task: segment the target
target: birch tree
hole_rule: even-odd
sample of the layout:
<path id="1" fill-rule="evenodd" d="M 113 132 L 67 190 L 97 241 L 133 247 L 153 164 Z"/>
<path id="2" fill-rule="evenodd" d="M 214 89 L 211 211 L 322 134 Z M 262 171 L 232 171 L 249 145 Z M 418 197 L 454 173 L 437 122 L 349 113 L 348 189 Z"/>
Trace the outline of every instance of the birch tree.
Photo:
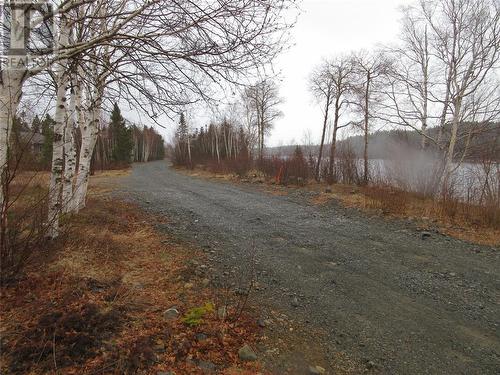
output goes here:
<path id="1" fill-rule="evenodd" d="M 62 195 L 63 212 L 69 212 L 73 211 L 73 180 L 75 175 L 76 161 L 76 148 L 74 135 L 75 127 L 77 123 L 77 95 L 76 93 L 79 88 L 75 82 L 70 82 L 70 101 L 67 115 L 65 120 L 64 141 L 64 167 Z"/>
<path id="2" fill-rule="evenodd" d="M 357 112 L 362 115 L 362 119 L 358 122 L 362 128 L 364 141 L 363 154 L 363 181 L 366 185 L 369 180 L 369 156 L 368 152 L 369 142 L 369 135 L 372 128 L 372 122 L 377 118 L 375 111 L 381 101 L 380 92 L 380 86 L 384 84 L 381 79 L 387 74 L 389 63 L 385 56 L 380 53 L 370 53 L 363 51 L 353 55 L 354 67 L 357 78 L 355 89 L 353 91 L 354 94 L 351 103 L 357 107 Z"/>
<path id="3" fill-rule="evenodd" d="M 71 117 L 68 113 L 68 82 L 76 82 L 80 89 L 72 94 L 77 118 L 82 135 L 82 147 L 73 195 L 76 209 L 84 207 L 90 159 L 95 145 L 95 138 L 106 102 L 122 100 L 128 101 L 132 108 L 145 113 L 154 120 L 196 100 L 213 100 L 211 85 L 222 87 L 225 83 L 234 84 L 244 75 L 255 71 L 256 66 L 269 64 L 282 49 L 283 35 L 290 25 L 284 22 L 283 12 L 293 5 L 293 0 L 236 1 L 222 2 L 213 0 L 172 2 L 164 0 L 137 1 L 133 0 L 97 1 L 71 0 L 62 2 L 54 2 L 55 8 L 44 19 L 56 19 L 59 33 L 54 54 L 50 49 L 47 54 L 47 66 L 53 66 L 56 79 L 56 107 L 49 210 L 50 236 L 57 237 L 59 214 L 72 186 L 71 165 L 65 166 L 65 125 Z M 23 83 L 31 76 L 40 73 L 43 69 L 16 71 L 2 67 L 2 86 L 0 92 L 1 151 L 2 175 L 7 164 L 6 155 L 9 127 L 21 97 Z M 13 15 L 11 38 L 18 42 L 26 36 L 15 32 L 23 27 L 24 13 Z M 66 160 L 70 160 L 71 144 L 67 143 Z M 75 39 L 69 44 L 70 30 L 75 32 Z M 67 127 L 66 140 L 71 138 Z M 64 202 L 61 198 L 64 183 Z M 75 64 L 78 69 L 68 69 Z"/>
<path id="4" fill-rule="evenodd" d="M 451 176 L 458 166 L 453 164 L 456 157 L 455 148 L 459 135 L 459 127 L 467 120 L 465 107 L 474 107 L 475 95 L 491 83 L 489 77 L 494 74 L 493 69 L 499 67 L 500 45 L 500 6 L 497 0 L 440 0 L 421 4 L 423 13 L 433 33 L 432 42 L 433 52 L 440 64 L 446 70 L 446 82 L 441 84 L 441 96 L 436 98 L 443 108 L 440 126 L 443 128 L 448 121 L 450 125 L 449 141 L 446 147 L 443 177 L 443 187 L 446 187 Z M 497 108 L 490 108 L 486 111 L 476 112 L 476 120 L 485 121 L 498 116 Z M 497 86 L 492 86 L 492 93 L 499 99 Z"/>
<path id="5" fill-rule="evenodd" d="M 26 18 L 25 13 L 26 9 L 15 1 L 11 1 L 9 10 L 4 6 L 3 12 L 8 12 L 11 17 L 7 18 L 7 13 L 3 13 L 4 19 L 1 26 L 3 29 L 3 35 L 9 35 L 10 51 L 8 58 L 0 61 L 0 140 L 0 176 L 1 182 L 0 197 L 1 219 L 3 222 L 6 216 L 7 204 L 4 198 L 6 194 L 8 175 L 7 166 L 8 168 L 9 144 L 13 121 L 22 96 L 22 86 L 28 75 L 28 70 L 16 64 L 16 60 L 21 56 L 16 56 L 16 51 L 25 52 L 25 39 L 30 37 L 25 33 L 30 30 L 29 25 L 25 25 Z"/>
<path id="6" fill-rule="evenodd" d="M 49 236 L 56 237 L 58 233 L 58 217 L 62 207 L 61 199 L 64 147 L 64 128 L 67 109 L 66 89 L 70 78 L 67 71 L 69 59 L 100 43 L 105 43 L 114 37 L 116 33 L 129 23 L 132 19 L 157 1 L 149 1 L 134 7 L 132 2 L 121 1 L 131 6 L 127 8 L 123 7 L 121 12 L 115 15 L 118 20 L 108 32 L 99 34 L 80 43 L 69 44 L 69 34 L 76 21 L 72 18 L 75 8 L 88 5 L 85 0 L 78 1 L 74 0 L 56 3 L 54 9 L 48 8 L 38 19 L 32 20 L 28 16 L 37 5 L 15 0 L 10 2 L 11 10 L 10 23 L 2 26 L 8 29 L 13 46 L 25 54 L 17 59 L 26 57 L 26 42 L 30 41 L 32 26 L 31 22 L 48 22 L 47 20 L 57 20 L 58 33 L 53 54 L 51 48 L 41 51 L 45 56 L 46 66 L 14 65 L 10 58 L 7 63 L 2 60 L 0 99 L 1 106 L 0 121 L 0 161 L 1 173 L 4 177 L 6 172 L 10 130 L 12 121 L 22 96 L 22 88 L 27 79 L 44 71 L 47 66 L 53 65 L 57 88 L 56 99 L 53 154 L 51 180 L 49 191 L 49 208 L 48 221 L 50 229 Z M 1 197 L 2 216 L 5 216 L 5 202 L 3 192 Z M 99 5 L 104 4 L 105 0 L 94 4 L 88 9 L 101 9 Z M 7 182 L 2 177 L 2 192 L 5 188 Z M 24 24 L 27 20 L 31 24 Z M 90 17 L 91 13 L 84 16 Z"/>
<path id="7" fill-rule="evenodd" d="M 320 167 L 327 130 L 328 121 L 331 116 L 331 111 L 333 111 L 332 129 L 329 167 L 328 172 L 330 177 L 334 178 L 334 169 L 337 135 L 339 129 L 349 126 L 350 122 L 340 124 L 340 119 L 349 102 L 348 94 L 352 91 L 354 70 L 351 57 L 342 56 L 324 61 L 313 73 L 310 78 L 310 89 L 318 102 L 322 104 L 323 108 L 323 128 L 318 158 L 315 173 L 316 180 L 320 179 Z"/>
<path id="8" fill-rule="evenodd" d="M 265 142 L 265 137 L 269 132 L 271 130 L 274 123 L 282 114 L 278 107 L 283 102 L 280 96 L 277 84 L 272 79 L 264 79 L 254 85 L 247 87 L 245 91 L 245 95 L 249 101 L 251 106 L 255 112 L 255 123 L 257 128 L 258 150 L 259 160 L 262 161 L 263 157 Z"/>
<path id="9" fill-rule="evenodd" d="M 53 238 L 58 237 L 59 227 L 59 214 L 62 208 L 61 193 L 64 162 L 64 131 L 66 122 L 67 108 L 67 92 L 70 79 L 68 72 L 68 59 L 62 56 L 64 49 L 68 47 L 69 42 L 70 27 L 68 17 L 64 14 L 60 16 L 59 29 L 59 36 L 56 47 L 58 59 L 55 64 L 54 71 L 56 79 L 56 104 L 53 133 L 53 147 L 51 176 L 49 188 L 49 197 L 48 220 L 50 229 L 49 236 Z"/>
<path id="10" fill-rule="evenodd" d="M 434 84 L 432 75 L 432 59 L 429 37 L 429 27 L 418 8 L 412 7 L 406 7 L 403 12 L 404 13 L 401 36 L 401 44 L 397 47 L 389 50 L 392 60 L 392 65 L 387 75 L 387 88 L 385 92 L 387 100 L 384 111 L 386 120 L 393 124 L 407 126 L 421 134 L 421 148 L 425 149 L 430 139 L 426 130 L 435 116 L 431 112 L 431 95 Z"/>

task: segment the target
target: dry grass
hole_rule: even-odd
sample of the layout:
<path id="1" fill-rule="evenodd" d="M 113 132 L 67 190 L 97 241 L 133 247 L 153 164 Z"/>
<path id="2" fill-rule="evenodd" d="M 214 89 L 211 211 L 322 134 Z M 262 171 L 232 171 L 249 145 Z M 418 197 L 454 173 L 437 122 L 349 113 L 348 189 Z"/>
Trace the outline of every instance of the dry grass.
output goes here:
<path id="1" fill-rule="evenodd" d="M 91 177 L 89 185 L 90 186 L 89 195 L 91 197 L 101 196 L 113 191 L 119 179 L 125 177 L 129 175 L 131 171 L 130 167 L 129 169 L 119 170 L 112 170 L 96 171 L 94 175 Z"/>
<path id="2" fill-rule="evenodd" d="M 16 210 L 18 211 L 27 207 L 42 196 L 48 194 L 47 185 L 48 187 L 50 176 L 48 172 L 43 171 L 41 172 L 21 172 L 16 175 L 9 187 L 10 189 L 10 200 L 13 204 L 12 210 Z"/>
<path id="3" fill-rule="evenodd" d="M 197 374 L 202 372 L 194 363 L 199 360 L 209 361 L 230 373 L 255 373 L 260 370 L 258 364 L 241 364 L 236 353 L 244 342 L 254 342 L 258 329 L 253 318 L 245 314 L 236 322 L 220 321 L 215 314 L 209 314 L 200 326 L 188 327 L 182 323 L 180 317 L 192 308 L 214 300 L 216 291 L 202 283 L 202 275 L 198 274 L 189 261 L 192 257 L 203 259 L 202 253 L 156 231 L 154 225 L 164 220 L 147 215 L 134 206 L 101 194 L 99 189 L 107 189 L 108 177 L 122 176 L 124 172 L 108 171 L 93 178 L 92 195 L 87 208 L 78 215 L 65 219 L 67 235 L 43 249 L 26 268 L 23 277 L 1 288 L 2 313 L 0 317 L 0 331 L 2 335 L 1 372 L 12 374 L 44 374 L 53 373 L 76 374 L 121 374 L 132 373 L 155 374 L 159 371 L 173 371 L 177 374 Z M 165 319 L 163 312 L 174 305 L 180 312 L 179 319 Z M 197 341 L 196 334 L 203 332 L 207 339 Z"/>
<path id="4" fill-rule="evenodd" d="M 198 177 L 202 178 L 222 180 L 235 182 L 240 179 L 234 174 L 226 173 L 222 173 L 212 172 L 207 170 L 201 169 L 189 169 L 181 167 L 175 167 L 176 170 L 181 173 L 193 177 Z"/>
<path id="5" fill-rule="evenodd" d="M 128 168 L 126 169 L 108 170 L 100 171 L 96 171 L 92 177 L 94 180 L 98 178 L 113 177 L 122 177 L 130 175 L 131 169 L 132 168 Z"/>
<path id="6" fill-rule="evenodd" d="M 338 184 L 331 187 L 332 193 L 324 193 L 326 185 L 310 185 L 309 189 L 320 192 L 312 201 L 313 204 L 325 204 L 330 200 L 334 199 L 341 202 L 344 206 L 363 210 L 372 214 L 376 214 L 387 217 L 410 219 L 414 220 L 422 229 L 437 227 L 440 231 L 450 236 L 475 243 L 492 246 L 500 246 L 500 230 L 490 226 L 483 221 L 483 211 L 481 207 L 473 207 L 460 204 L 456 214 L 452 218 L 446 211 L 445 207 L 432 199 L 422 197 L 416 194 L 384 187 L 356 187 Z"/>
<path id="7" fill-rule="evenodd" d="M 266 188 L 265 192 L 274 196 L 287 196 L 289 195 L 288 191 L 284 190 L 277 190 L 279 189 L 271 190 L 267 190 Z"/>
<path id="8" fill-rule="evenodd" d="M 491 246 L 500 246 L 500 229 L 494 226 L 488 221 L 483 207 L 455 203 L 452 208 L 455 214 L 450 215 L 450 208 L 432 199 L 423 197 L 417 194 L 383 186 L 359 186 L 339 184 L 329 185 L 309 181 L 304 189 L 319 193 L 310 202 L 315 205 L 323 205 L 334 199 L 340 202 L 347 207 L 360 209 L 369 213 L 387 217 L 412 219 L 422 228 L 437 227 L 441 232 L 456 238 L 475 243 Z M 243 180 L 235 175 L 227 174 L 215 174 L 211 172 L 197 169 L 193 170 L 188 170 L 180 168 L 179 171 L 194 177 L 222 179 L 236 183 L 247 182 L 262 183 L 261 175 L 252 171 L 248 173 L 249 178 Z M 266 193 L 278 196 L 289 194 L 278 186 L 274 186 L 273 181 L 266 181 Z M 330 188 L 332 193 L 325 193 L 326 188 Z"/>

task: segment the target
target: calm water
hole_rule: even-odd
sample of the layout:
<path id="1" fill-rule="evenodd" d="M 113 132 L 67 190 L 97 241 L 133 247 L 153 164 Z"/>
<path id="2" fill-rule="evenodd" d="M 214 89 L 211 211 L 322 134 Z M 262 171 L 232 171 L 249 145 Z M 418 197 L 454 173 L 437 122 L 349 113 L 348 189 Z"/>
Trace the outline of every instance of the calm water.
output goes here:
<path id="1" fill-rule="evenodd" d="M 430 193 L 435 186 L 439 184 L 439 178 L 441 175 L 441 168 L 439 163 L 426 161 L 398 160 L 370 160 L 370 169 L 372 180 L 388 183 L 396 187 L 411 191 L 422 193 Z M 494 163 L 486 165 L 478 163 L 463 163 L 459 165 L 455 165 L 455 170 L 452 176 L 450 187 L 453 194 L 467 201 L 477 201 L 484 200 L 487 196 L 499 198 L 500 190 L 500 163 Z M 363 161 L 359 161 L 361 167 Z"/>

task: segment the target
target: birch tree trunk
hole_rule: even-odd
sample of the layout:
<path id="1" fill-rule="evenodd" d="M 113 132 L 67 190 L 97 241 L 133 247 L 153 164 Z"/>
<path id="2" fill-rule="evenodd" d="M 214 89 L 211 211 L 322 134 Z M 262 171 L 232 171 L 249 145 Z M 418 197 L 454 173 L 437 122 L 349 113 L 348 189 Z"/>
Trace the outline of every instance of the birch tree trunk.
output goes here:
<path id="1" fill-rule="evenodd" d="M 0 204 L 2 223 L 5 218 L 6 212 L 5 191 L 7 188 L 7 174 L 9 145 L 13 119 L 16 113 L 22 94 L 22 85 L 27 76 L 27 70 L 16 68 L 6 65 L 9 63 L 2 63 L 1 72 L 0 95 L 0 180 L 1 184 L 0 189 Z M 25 41 L 25 17 L 23 9 L 12 9 L 10 35 L 10 48 L 16 48 L 23 49 Z"/>
<path id="2" fill-rule="evenodd" d="M 87 100 L 88 104 L 86 110 L 83 109 L 81 101 L 82 101 L 81 94 L 77 102 L 77 106 L 80 107 L 79 114 L 79 122 L 82 135 L 82 143 L 80 153 L 79 164 L 75 190 L 75 211 L 77 212 L 85 207 L 90 172 L 90 168 L 93 152 L 96 144 L 101 114 L 102 98 L 102 88 L 96 88 L 93 95 Z M 96 97 L 92 106 L 92 96 Z"/>
<path id="3" fill-rule="evenodd" d="M 217 157 L 217 161 L 219 165 L 220 163 L 220 156 L 219 147 L 218 132 L 217 127 L 214 127 L 215 141 L 215 149 Z"/>
<path id="4" fill-rule="evenodd" d="M 462 99 L 458 98 L 453 105 L 454 113 L 451 130 L 451 134 L 446 156 L 444 168 L 442 188 L 444 194 L 446 194 L 450 185 L 450 179 L 453 172 L 453 160 L 458 133 L 458 129 L 460 120 L 461 110 L 461 100 Z"/>
<path id="5" fill-rule="evenodd" d="M 421 145 L 422 149 L 425 149 L 427 145 L 427 138 L 428 116 L 429 87 L 429 53 L 428 36 L 427 27 L 426 25 L 424 35 L 424 46 L 422 60 L 422 74 L 423 78 L 422 89 L 422 123 L 421 127 L 422 135 Z"/>
<path id="6" fill-rule="evenodd" d="M 68 60 L 63 58 L 58 61 L 55 65 L 55 73 L 56 77 L 57 93 L 55 117 L 52 162 L 51 176 L 49 192 L 48 225 L 49 225 L 48 236 L 52 238 L 58 237 L 59 233 L 59 215 L 62 209 L 62 203 L 61 199 L 64 159 L 64 139 L 65 119 L 67 112 L 67 99 L 66 95 L 68 82 L 67 67 Z M 67 22 L 63 14 L 60 21 L 60 33 L 58 43 L 58 55 L 68 45 L 69 37 L 69 31 L 67 26 Z"/>
<path id="7" fill-rule="evenodd" d="M 74 141 L 74 130 L 76 111 L 76 88 L 72 86 L 70 101 L 70 109 L 68 113 L 64 134 L 64 173 L 62 197 L 63 212 L 67 213 L 74 210 L 73 185 L 75 175 L 76 161 L 76 153 Z"/>
<path id="8" fill-rule="evenodd" d="M 4 212 L 4 191 L 6 188 L 6 184 L 8 161 L 9 144 L 12 127 L 13 119 L 16 113 L 22 93 L 22 84 L 24 72 L 10 69 L 6 69 L 2 71 L 2 83 L 0 87 L 0 166 L 1 178 L 0 201 L 2 209 L 2 216 Z"/>
<path id="9" fill-rule="evenodd" d="M 322 156 L 325 138 L 328 119 L 330 103 L 330 94 L 328 94 L 326 98 L 325 112 L 324 114 L 323 125 L 322 134 L 317 164 L 316 169 L 316 173 L 315 177 L 316 181 L 320 181 L 320 172 Z"/>
<path id="10" fill-rule="evenodd" d="M 371 76 L 370 72 L 367 73 L 367 78 L 365 96 L 365 106 L 364 111 L 365 109 L 364 118 L 364 173 L 363 180 L 364 184 L 368 184 L 369 176 L 368 148 L 369 126 L 369 107 Z"/>

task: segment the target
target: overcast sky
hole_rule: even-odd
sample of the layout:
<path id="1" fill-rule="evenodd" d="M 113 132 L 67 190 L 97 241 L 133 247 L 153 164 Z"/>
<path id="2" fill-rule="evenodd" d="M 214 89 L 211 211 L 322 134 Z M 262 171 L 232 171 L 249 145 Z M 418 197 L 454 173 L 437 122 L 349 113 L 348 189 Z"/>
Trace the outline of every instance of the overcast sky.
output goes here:
<path id="1" fill-rule="evenodd" d="M 319 142 L 322 123 L 321 110 L 314 101 L 308 89 L 307 79 L 314 66 L 321 62 L 321 58 L 347 53 L 361 49 L 370 49 L 381 43 L 387 44 L 397 40 L 400 16 L 399 7 L 410 4 L 412 0 L 302 0 L 301 11 L 296 25 L 292 32 L 292 47 L 277 60 L 274 71 L 281 73 L 280 92 L 285 102 L 281 107 L 284 116 L 277 121 L 271 135 L 265 143 L 270 146 L 303 142 L 305 131 L 310 128 L 313 142 Z M 207 121 L 206 117 L 197 113 L 190 123 L 196 127 Z M 169 138 L 177 124 L 171 124 L 161 132 Z"/>
<path id="2" fill-rule="evenodd" d="M 294 40 L 294 46 L 278 60 L 276 67 L 282 72 L 281 94 L 285 101 L 281 108 L 285 116 L 277 122 L 268 143 L 270 145 L 288 144 L 293 142 L 300 143 L 304 137 L 304 130 L 309 128 L 313 136 L 313 141 L 318 142 L 321 130 L 321 110 L 314 102 L 308 89 L 307 79 L 313 67 L 319 63 L 322 57 L 333 56 L 360 49 L 370 49 L 378 44 L 394 42 L 397 38 L 399 30 L 400 6 L 410 4 L 412 0 L 302 0 L 302 12 L 292 33 Z"/>

